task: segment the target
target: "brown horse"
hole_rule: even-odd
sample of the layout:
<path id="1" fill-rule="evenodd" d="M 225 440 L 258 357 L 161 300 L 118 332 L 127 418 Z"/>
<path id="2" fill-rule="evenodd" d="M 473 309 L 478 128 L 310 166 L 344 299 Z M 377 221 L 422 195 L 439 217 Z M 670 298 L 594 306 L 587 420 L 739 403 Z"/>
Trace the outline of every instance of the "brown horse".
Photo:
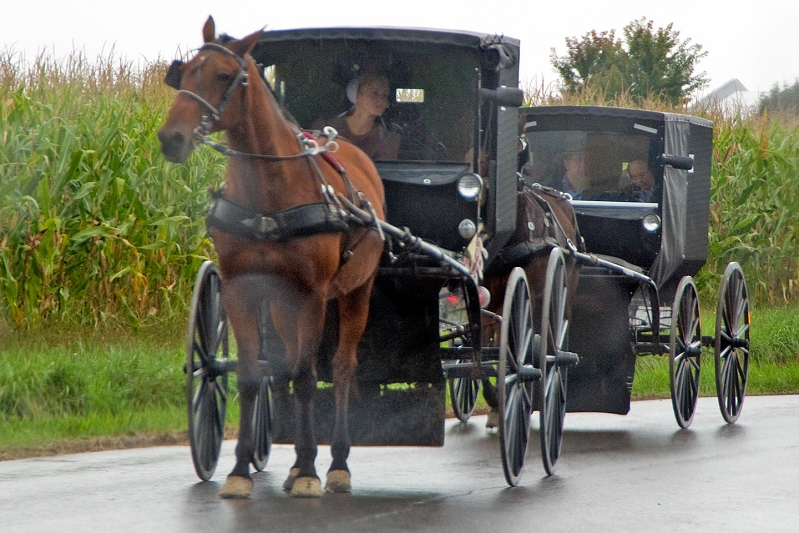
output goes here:
<path id="1" fill-rule="evenodd" d="M 220 295 L 239 347 L 237 372 L 241 409 L 237 462 L 220 491 L 221 497 L 249 497 L 253 483 L 248 469 L 254 449 L 253 408 L 260 381 L 258 312 L 265 301 L 277 332 L 284 343 L 297 406 L 296 460 L 283 487 L 296 497 L 319 497 L 323 491 L 314 466 L 318 444 L 314 432 L 313 400 L 317 382 L 316 357 L 322 337 L 327 301 L 337 298 L 340 316 L 339 344 L 332 363 L 336 406 L 335 427 L 331 448 L 333 460 L 327 476 L 326 491 L 349 492 L 347 406 L 356 364 L 356 346 L 366 326 L 370 294 L 384 244 L 377 230 L 350 222 L 338 202 L 342 196 L 383 219 L 384 194 L 382 183 L 371 160 L 357 148 L 341 140 L 335 157 L 321 158 L 297 126 L 285 115 L 249 54 L 260 38 L 260 31 L 241 39 L 216 39 L 214 20 L 209 17 L 202 30 L 205 44 L 188 63 L 175 62 L 166 78 L 169 84 L 180 89 L 163 127 L 158 132 L 162 152 L 171 162 L 184 162 L 202 134 L 225 130 L 230 158 L 226 170 L 224 187 L 209 216 L 223 281 Z"/>
<path id="2" fill-rule="evenodd" d="M 530 286 L 531 296 L 535 299 L 534 316 L 537 321 L 542 315 L 545 282 L 550 250 L 555 246 L 568 249 L 569 240 L 580 251 L 584 251 L 574 211 L 566 195 L 556 190 L 537 185 L 529 186 L 520 180 L 518 185 L 516 230 L 487 272 L 483 284 L 493 296 L 487 310 L 500 314 L 503 308 L 505 288 L 511 269 L 516 266 L 523 266 Z M 579 278 L 578 263 L 570 253 L 565 257 L 566 265 L 567 305 L 566 313 L 569 320 Z M 483 394 L 491 409 L 487 423 L 487 427 L 496 427 L 498 420 L 498 401 L 495 388 L 486 378 L 483 382 Z M 483 343 L 499 345 L 499 328 L 486 327 Z"/>

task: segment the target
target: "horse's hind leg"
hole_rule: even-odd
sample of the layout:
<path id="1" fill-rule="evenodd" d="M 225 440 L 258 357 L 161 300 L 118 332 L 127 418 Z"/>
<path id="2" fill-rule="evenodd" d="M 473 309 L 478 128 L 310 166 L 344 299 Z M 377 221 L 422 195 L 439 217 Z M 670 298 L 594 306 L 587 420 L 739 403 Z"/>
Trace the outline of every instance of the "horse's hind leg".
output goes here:
<path id="1" fill-rule="evenodd" d="M 496 428 L 499 424 L 499 416 L 498 403 L 499 405 L 496 386 L 487 378 L 482 379 L 482 393 L 483 397 L 490 409 L 487 415 L 486 428 Z"/>
<path id="2" fill-rule="evenodd" d="M 369 303 L 373 283 L 373 279 L 352 292 L 339 298 L 339 342 L 337 350 L 332 361 L 335 403 L 336 408 L 334 433 L 331 443 L 332 464 L 327 474 L 325 489 L 329 492 L 351 492 L 350 473 L 347 464 L 350 447 L 348 424 L 348 402 L 357 363 L 357 345 L 365 329 L 368 317 Z"/>
<path id="3" fill-rule="evenodd" d="M 261 373 L 258 363 L 258 353 L 260 345 L 257 318 L 257 312 L 261 299 L 256 288 L 262 280 L 253 276 L 246 276 L 225 281 L 222 292 L 223 304 L 235 335 L 238 347 L 237 384 L 240 402 L 240 413 L 239 436 L 236 448 L 236 463 L 219 493 L 222 498 L 249 498 L 254 483 L 249 473 L 249 465 L 252 459 L 254 442 L 252 423 L 255 397 L 259 389 Z"/>

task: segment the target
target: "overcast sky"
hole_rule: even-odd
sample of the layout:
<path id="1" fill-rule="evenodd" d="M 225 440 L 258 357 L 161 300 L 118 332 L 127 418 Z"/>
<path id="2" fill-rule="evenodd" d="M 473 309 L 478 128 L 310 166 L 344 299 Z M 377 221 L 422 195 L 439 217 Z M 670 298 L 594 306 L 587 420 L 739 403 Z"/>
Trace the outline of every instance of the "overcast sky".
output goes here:
<path id="1" fill-rule="evenodd" d="M 536 83 L 554 83 L 558 79 L 549 62 L 550 49 L 554 47 L 558 55 L 566 55 L 565 37 L 580 37 L 591 30 L 614 30 L 621 37 L 624 25 L 645 16 L 661 28 L 672 22 L 682 38 L 701 45 L 708 54 L 699 64 L 699 70 L 706 72 L 711 81 L 709 91 L 736 77 L 751 91 L 768 91 L 774 83 L 791 84 L 799 77 L 799 48 L 795 36 L 799 15 L 799 0 L 772 0 L 766 3 L 705 0 L 632 0 L 498 1 L 400 0 L 395 2 L 351 0 L 235 1 L 187 0 L 4 0 L 0 25 L 2 47 L 31 59 L 43 50 L 60 57 L 81 49 L 91 60 L 100 55 L 107 58 L 112 48 L 117 58 L 136 62 L 169 59 L 201 44 L 201 27 L 209 14 L 215 17 L 217 30 L 239 37 L 257 30 L 331 26 L 405 26 L 470 30 L 508 35 L 521 40 L 521 77 Z"/>

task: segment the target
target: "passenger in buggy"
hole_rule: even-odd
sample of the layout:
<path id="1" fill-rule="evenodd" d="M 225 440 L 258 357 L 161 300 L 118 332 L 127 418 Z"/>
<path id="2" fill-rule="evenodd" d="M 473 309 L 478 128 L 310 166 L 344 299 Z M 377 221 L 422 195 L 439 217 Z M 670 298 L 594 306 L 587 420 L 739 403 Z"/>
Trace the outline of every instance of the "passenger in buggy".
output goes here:
<path id="1" fill-rule="evenodd" d="M 388 78 L 381 74 L 363 73 L 349 82 L 346 89 L 347 98 L 354 106 L 335 118 L 316 122 L 314 126 L 319 127 L 326 125 L 334 127 L 342 137 L 356 145 L 375 161 L 397 159 L 401 140 L 400 135 L 388 129 L 382 117 L 390 102 L 391 93 Z"/>
<path id="2" fill-rule="evenodd" d="M 584 151 L 576 150 L 560 153 L 559 158 L 562 162 L 565 171 L 561 183 L 555 184 L 555 188 L 567 193 L 575 200 L 583 199 L 583 195 L 588 187 L 589 182 L 586 173 L 586 155 Z"/>
<path id="3" fill-rule="evenodd" d="M 655 190 L 655 178 L 646 161 L 642 159 L 636 159 L 629 162 L 627 171 L 632 184 L 623 191 L 636 201 L 643 202 L 649 202 L 653 201 L 653 194 Z"/>

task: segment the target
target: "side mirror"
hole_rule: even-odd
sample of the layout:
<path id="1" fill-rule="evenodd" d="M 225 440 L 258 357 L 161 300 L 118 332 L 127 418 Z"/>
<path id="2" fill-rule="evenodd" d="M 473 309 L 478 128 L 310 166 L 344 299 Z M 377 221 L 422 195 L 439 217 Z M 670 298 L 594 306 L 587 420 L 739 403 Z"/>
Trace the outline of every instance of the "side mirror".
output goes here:
<path id="1" fill-rule="evenodd" d="M 522 89 L 511 87 L 500 87 L 496 89 L 492 89 L 480 88 L 480 97 L 483 102 L 489 101 L 494 103 L 498 106 L 511 107 L 521 107 L 524 102 L 524 92 Z"/>
<path id="2" fill-rule="evenodd" d="M 668 165 L 676 169 L 683 170 L 693 170 L 694 159 L 693 156 L 680 156 L 663 154 L 660 159 L 663 165 Z"/>

